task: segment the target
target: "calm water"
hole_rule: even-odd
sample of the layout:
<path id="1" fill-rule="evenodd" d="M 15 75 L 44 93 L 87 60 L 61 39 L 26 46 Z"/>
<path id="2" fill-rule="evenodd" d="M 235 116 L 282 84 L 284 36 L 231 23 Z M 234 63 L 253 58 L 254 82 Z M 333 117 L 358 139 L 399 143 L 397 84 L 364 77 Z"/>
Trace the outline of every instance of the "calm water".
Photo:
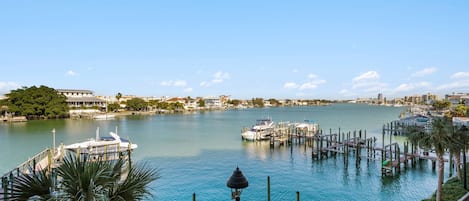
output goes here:
<path id="1" fill-rule="evenodd" d="M 300 192 L 301 200 L 420 200 L 429 196 L 436 187 L 436 172 L 431 170 L 431 164 L 424 162 L 415 168 L 403 171 L 398 177 L 382 179 L 380 172 L 380 163 L 372 161 L 368 163 L 364 159 L 357 169 L 352 156 L 348 167 L 344 166 L 343 157 L 331 158 L 319 161 L 311 160 L 311 149 L 303 146 L 283 147 L 271 150 L 267 143 L 241 142 L 240 131 L 243 126 L 250 126 L 259 118 L 270 116 L 276 121 L 301 121 L 305 119 L 312 119 L 318 122 L 323 129 L 336 131 L 340 127 L 342 131 L 351 131 L 366 128 L 368 136 L 375 135 L 381 141 L 381 125 L 396 119 L 403 108 L 398 108 L 348 104 L 338 104 L 330 106 L 250 109 L 199 113 L 186 115 L 144 116 L 134 116 L 122 117 L 109 121 L 77 120 L 61 120 L 33 121 L 15 124 L 0 124 L 0 173 L 4 173 L 38 152 L 52 144 L 51 129 L 56 128 L 57 142 L 71 143 L 93 137 L 97 126 L 101 129 L 101 136 L 117 129 L 120 135 L 139 145 L 133 156 L 138 162 L 145 162 L 160 169 L 162 178 L 152 184 L 155 194 L 154 200 L 191 200 L 194 191 L 197 195 L 197 200 L 230 200 L 230 191 L 226 186 L 226 181 L 238 165 L 249 181 L 249 187 L 242 192 L 242 200 L 266 200 L 267 176 L 271 176 L 271 200 L 296 200 L 296 191 Z M 393 138 L 393 141 L 404 141 L 404 138 Z"/>

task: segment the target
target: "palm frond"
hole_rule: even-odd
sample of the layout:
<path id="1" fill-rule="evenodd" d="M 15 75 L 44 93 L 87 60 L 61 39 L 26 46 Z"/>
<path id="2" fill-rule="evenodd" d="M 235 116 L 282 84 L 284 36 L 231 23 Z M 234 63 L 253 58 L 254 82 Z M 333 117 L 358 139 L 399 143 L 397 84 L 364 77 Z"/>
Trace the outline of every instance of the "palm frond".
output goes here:
<path id="1" fill-rule="evenodd" d="M 114 187 L 109 196 L 111 200 L 141 200 L 152 196 L 151 192 L 151 188 L 149 186 L 150 183 L 160 178 L 159 170 L 152 168 L 145 163 L 139 164 L 132 165 L 126 177 L 122 182 L 116 183 L 115 189 Z"/>
<path id="2" fill-rule="evenodd" d="M 32 171 L 32 168 L 30 166 L 30 173 L 21 174 L 17 177 L 14 178 L 12 185 L 7 187 L 8 194 L 4 196 L 10 200 L 14 201 L 18 200 L 27 200 L 34 197 L 36 201 L 37 200 L 48 200 L 51 196 L 50 190 L 52 186 L 52 181 L 47 169 L 45 169 L 38 171 Z"/>

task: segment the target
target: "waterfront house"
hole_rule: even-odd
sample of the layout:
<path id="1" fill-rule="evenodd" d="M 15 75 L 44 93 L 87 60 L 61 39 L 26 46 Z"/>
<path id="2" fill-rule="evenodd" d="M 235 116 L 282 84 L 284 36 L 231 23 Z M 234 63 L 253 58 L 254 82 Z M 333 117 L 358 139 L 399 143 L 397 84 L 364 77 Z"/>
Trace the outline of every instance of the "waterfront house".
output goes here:
<path id="1" fill-rule="evenodd" d="M 96 97 L 92 91 L 88 90 L 66 89 L 57 89 L 58 93 L 63 95 L 66 96 L 67 100 L 66 101 L 70 108 L 89 108 L 96 107 L 103 108 L 106 106 L 106 102 L 103 100 Z"/>

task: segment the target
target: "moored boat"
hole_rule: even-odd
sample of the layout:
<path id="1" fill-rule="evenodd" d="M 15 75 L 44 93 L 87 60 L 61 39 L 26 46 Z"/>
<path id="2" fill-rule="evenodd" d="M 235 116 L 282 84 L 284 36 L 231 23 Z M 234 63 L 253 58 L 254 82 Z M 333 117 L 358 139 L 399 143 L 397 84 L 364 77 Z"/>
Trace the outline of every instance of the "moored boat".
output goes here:
<path id="1" fill-rule="evenodd" d="M 304 120 L 304 122 L 296 124 L 295 127 L 297 130 L 298 131 L 305 135 L 305 136 L 310 137 L 314 136 L 319 130 L 319 124 L 312 120 Z"/>
<path id="2" fill-rule="evenodd" d="M 241 135 L 242 139 L 245 140 L 253 141 L 258 140 L 266 140 L 270 138 L 270 137 L 273 133 L 275 125 L 271 118 L 267 118 L 265 119 L 260 119 L 256 120 L 256 124 L 249 129 L 243 129 Z"/>
<path id="3" fill-rule="evenodd" d="M 72 151 L 77 153 L 86 154 L 99 155 L 111 153 L 118 153 L 126 151 L 130 151 L 135 149 L 139 146 L 130 142 L 129 140 L 123 139 L 117 134 L 113 132 L 110 132 L 108 137 L 99 137 L 99 127 L 96 132 L 96 137 L 85 141 L 64 146 L 62 149 Z"/>

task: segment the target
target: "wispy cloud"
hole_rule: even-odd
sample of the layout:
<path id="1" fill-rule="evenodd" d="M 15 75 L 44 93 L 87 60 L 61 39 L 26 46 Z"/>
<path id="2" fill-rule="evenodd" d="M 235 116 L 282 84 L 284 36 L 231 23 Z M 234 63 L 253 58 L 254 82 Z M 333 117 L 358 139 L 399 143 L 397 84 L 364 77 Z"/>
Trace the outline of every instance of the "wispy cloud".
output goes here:
<path id="1" fill-rule="evenodd" d="M 0 94 L 4 94 L 8 93 L 12 90 L 20 88 L 20 85 L 18 83 L 14 82 L 0 82 Z"/>
<path id="2" fill-rule="evenodd" d="M 220 83 L 227 79 L 231 78 L 230 77 L 229 73 L 224 72 L 220 71 L 216 72 L 213 76 L 215 78 L 211 81 L 214 83 Z"/>
<path id="3" fill-rule="evenodd" d="M 80 75 L 76 72 L 72 70 L 68 70 L 65 74 L 67 76 L 71 76 L 71 77 Z"/>
<path id="4" fill-rule="evenodd" d="M 209 82 L 203 81 L 199 84 L 201 87 L 209 87 L 211 84 Z"/>
<path id="5" fill-rule="evenodd" d="M 297 84 L 293 82 L 287 82 L 284 84 L 284 88 L 291 89 L 295 89 L 299 87 L 298 84 Z"/>
<path id="6" fill-rule="evenodd" d="M 417 83 L 406 83 L 400 84 L 396 89 L 395 87 L 394 92 L 405 92 L 412 91 L 418 89 L 427 88 L 431 87 L 431 83 L 427 82 L 419 82 Z"/>
<path id="7" fill-rule="evenodd" d="M 184 80 L 178 80 L 174 81 L 170 80 L 168 81 L 163 81 L 159 84 L 162 86 L 173 87 L 183 87 L 187 86 L 187 82 Z"/>
<path id="8" fill-rule="evenodd" d="M 380 74 L 379 76 L 378 72 L 374 71 L 368 71 L 368 72 L 361 74 L 358 76 L 354 78 L 353 77 L 353 82 L 358 82 L 356 83 L 372 80 L 376 80 L 380 78 Z"/>
<path id="9" fill-rule="evenodd" d="M 320 85 L 326 83 L 326 80 L 320 79 L 319 76 L 318 76 L 314 74 L 310 74 L 306 77 L 308 77 L 308 81 L 302 84 L 298 84 L 294 82 L 288 82 L 284 83 L 283 87 L 287 89 L 297 89 L 301 90 L 314 89 L 318 87 Z"/>
<path id="10" fill-rule="evenodd" d="M 202 81 L 199 85 L 202 87 L 209 87 L 213 85 L 214 84 L 218 84 L 224 82 L 226 80 L 230 79 L 230 74 L 226 72 L 220 71 L 219 71 L 214 74 L 213 73 L 213 77 L 211 81 Z"/>
<path id="11" fill-rule="evenodd" d="M 469 89 L 469 72 L 459 72 L 455 73 L 450 77 L 453 81 L 450 83 L 443 84 L 437 87 L 437 90 L 451 90 L 460 89 L 467 90 L 468 87 Z"/>
<path id="12" fill-rule="evenodd" d="M 369 71 L 364 73 L 363 73 L 353 78 L 352 83 L 352 89 L 360 89 L 366 92 L 370 92 L 381 91 L 383 90 L 383 88 L 387 87 L 387 84 L 379 81 L 380 76 L 378 72 L 374 71 Z"/>
<path id="13" fill-rule="evenodd" d="M 188 92 L 188 93 L 193 91 L 193 88 L 188 87 L 190 88 L 186 88 L 185 87 L 184 92 Z"/>
<path id="14" fill-rule="evenodd" d="M 458 79 L 469 78 L 469 72 L 456 72 L 458 73 L 454 73 L 451 77 L 453 79 Z"/>
<path id="15" fill-rule="evenodd" d="M 437 68 L 433 67 L 429 68 L 426 68 L 416 72 L 411 75 L 413 77 L 421 77 L 429 75 L 435 73 L 437 70 Z"/>
<path id="16" fill-rule="evenodd" d="M 437 90 L 442 90 L 461 89 L 465 89 L 469 88 L 469 80 L 457 80 L 459 81 L 450 82 L 452 83 L 443 84 L 437 87 Z"/>

